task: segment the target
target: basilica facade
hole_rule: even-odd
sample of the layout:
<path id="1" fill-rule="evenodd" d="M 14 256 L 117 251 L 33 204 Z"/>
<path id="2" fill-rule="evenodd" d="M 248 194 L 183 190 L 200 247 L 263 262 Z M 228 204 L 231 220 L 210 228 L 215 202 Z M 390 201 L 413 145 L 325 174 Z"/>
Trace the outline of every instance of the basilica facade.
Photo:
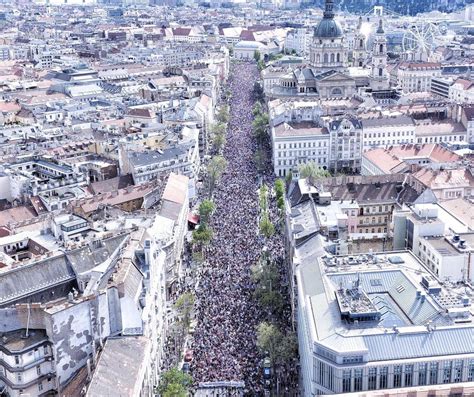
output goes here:
<path id="1" fill-rule="evenodd" d="M 356 32 L 351 64 L 349 64 L 349 55 L 348 44 L 341 25 L 335 20 L 334 5 L 334 0 L 326 0 L 323 17 L 315 27 L 312 42 L 310 46 L 309 64 L 299 68 L 289 71 L 281 76 L 274 92 L 278 96 L 292 95 L 301 96 L 315 96 L 322 99 L 333 98 L 345 98 L 352 97 L 357 91 L 356 79 L 349 73 L 349 66 L 362 67 L 370 67 L 371 71 L 367 83 L 372 88 L 376 90 L 388 88 L 388 75 L 386 71 L 387 58 L 386 45 L 386 40 L 381 21 L 376 33 L 374 46 L 370 63 L 368 63 L 369 53 L 366 47 L 366 39 L 360 31 L 361 25 L 361 19 Z"/>

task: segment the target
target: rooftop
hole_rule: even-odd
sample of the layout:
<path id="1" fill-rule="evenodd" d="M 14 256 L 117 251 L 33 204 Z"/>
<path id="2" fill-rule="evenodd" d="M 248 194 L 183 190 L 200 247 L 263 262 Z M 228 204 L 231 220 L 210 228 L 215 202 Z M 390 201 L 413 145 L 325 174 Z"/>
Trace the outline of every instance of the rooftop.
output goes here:
<path id="1" fill-rule="evenodd" d="M 365 255 L 335 257 L 327 255 L 318 255 L 300 265 L 297 270 L 299 289 L 309 318 L 312 337 L 315 342 L 335 352 L 356 352 L 367 355 L 367 361 L 376 361 L 471 353 L 470 342 L 474 328 L 472 310 L 474 306 L 466 292 L 470 287 L 442 283 L 423 266 L 410 252 L 400 251 Z"/>
<path id="2" fill-rule="evenodd" d="M 146 365 L 150 352 L 150 342 L 148 338 L 141 336 L 127 336 L 129 337 L 108 338 L 98 362 L 97 366 L 93 374 L 91 382 L 87 391 L 86 396 L 92 397 L 99 396 L 135 396 L 140 395 L 143 380 L 145 376 Z"/>

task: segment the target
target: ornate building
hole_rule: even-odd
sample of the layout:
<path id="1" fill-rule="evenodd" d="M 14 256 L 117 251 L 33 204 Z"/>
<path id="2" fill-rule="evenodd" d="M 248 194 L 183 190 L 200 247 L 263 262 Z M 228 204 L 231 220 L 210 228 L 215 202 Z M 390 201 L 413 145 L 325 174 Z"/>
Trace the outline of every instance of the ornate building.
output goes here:
<path id="1" fill-rule="evenodd" d="M 289 95 L 314 96 L 322 98 L 342 98 L 352 97 L 356 92 L 356 82 L 348 73 L 348 46 L 340 24 L 334 18 L 334 0 L 326 0 L 323 18 L 314 29 L 314 34 L 310 49 L 310 59 L 309 65 L 290 71 L 281 77 L 277 86 L 268 95 L 273 96 L 284 96 Z"/>
<path id="2" fill-rule="evenodd" d="M 362 17 L 359 17 L 359 21 L 358 23 L 357 30 L 354 37 L 354 44 L 352 60 L 352 65 L 355 67 L 364 67 L 367 57 L 367 49 L 366 42 L 367 38 L 362 31 Z"/>
<path id="3" fill-rule="evenodd" d="M 383 27 L 382 19 L 380 19 L 378 27 L 375 36 L 372 49 L 371 72 L 370 83 L 372 90 L 385 90 L 389 88 L 389 76 L 387 70 L 387 41 Z"/>
<path id="4" fill-rule="evenodd" d="M 326 72 L 332 70 L 343 72 L 347 69 L 347 56 L 348 52 L 347 45 L 341 26 L 334 18 L 334 0 L 326 0 L 323 18 L 318 24 L 314 31 L 314 36 L 313 41 L 310 47 L 310 65 L 318 72 Z"/>

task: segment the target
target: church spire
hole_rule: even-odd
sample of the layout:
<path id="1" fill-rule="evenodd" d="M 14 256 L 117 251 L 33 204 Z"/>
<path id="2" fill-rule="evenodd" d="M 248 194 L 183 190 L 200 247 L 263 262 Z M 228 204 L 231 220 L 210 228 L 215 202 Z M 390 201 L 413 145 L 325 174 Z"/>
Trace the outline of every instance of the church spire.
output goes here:
<path id="1" fill-rule="evenodd" d="M 325 19 L 333 19 L 335 15 L 334 12 L 334 0 L 325 0 L 325 9 L 324 14 L 323 14 Z"/>
<path id="2" fill-rule="evenodd" d="M 380 18 L 379 21 L 378 29 L 377 29 L 376 33 L 378 34 L 382 34 L 386 33 L 384 31 L 382 18 Z"/>

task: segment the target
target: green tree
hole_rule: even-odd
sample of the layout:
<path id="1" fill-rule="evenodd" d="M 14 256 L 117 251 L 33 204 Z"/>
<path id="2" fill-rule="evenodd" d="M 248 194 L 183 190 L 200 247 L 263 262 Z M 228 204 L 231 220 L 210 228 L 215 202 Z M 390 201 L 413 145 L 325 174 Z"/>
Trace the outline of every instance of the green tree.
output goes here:
<path id="1" fill-rule="evenodd" d="M 332 176 L 328 171 L 323 169 L 319 167 L 313 162 L 308 162 L 299 166 L 299 173 L 301 178 L 308 179 L 309 182 L 314 185 L 316 180 Z"/>
<path id="2" fill-rule="evenodd" d="M 161 376 L 160 384 L 157 389 L 158 393 L 162 396 L 167 397 L 186 397 L 188 393 L 188 389 L 192 383 L 192 377 L 188 374 L 184 373 L 175 367 L 165 372 Z"/>
<path id="3" fill-rule="evenodd" d="M 219 110 L 216 116 L 216 118 L 219 123 L 223 123 L 225 124 L 228 122 L 229 118 L 229 109 L 227 105 L 222 105 Z"/>
<path id="4" fill-rule="evenodd" d="M 252 93 L 253 99 L 258 102 L 263 102 L 265 98 L 264 90 L 263 89 L 262 85 L 257 81 L 255 82 L 254 83 Z"/>
<path id="5" fill-rule="evenodd" d="M 286 184 L 290 184 L 293 178 L 293 174 L 291 170 L 290 170 L 286 176 L 285 179 Z"/>
<path id="6" fill-rule="evenodd" d="M 276 289 L 269 290 L 262 288 L 256 291 L 257 298 L 259 301 L 260 305 L 268 310 L 275 316 L 279 316 L 282 312 L 285 303 L 282 294 Z"/>
<path id="7" fill-rule="evenodd" d="M 267 131 L 269 123 L 269 119 L 267 114 L 263 113 L 256 116 L 252 124 L 254 133 L 257 139 L 261 141 L 263 141 L 267 135 Z"/>
<path id="8" fill-rule="evenodd" d="M 220 179 L 227 165 L 227 162 L 224 157 L 220 156 L 214 156 L 211 160 L 207 168 L 208 184 L 209 197 L 212 197 L 213 192 L 216 185 Z"/>
<path id="9" fill-rule="evenodd" d="M 201 225 L 207 226 L 209 222 L 211 216 L 215 209 L 215 205 L 211 200 L 205 199 L 200 204 L 199 209 L 200 221 Z"/>
<path id="10" fill-rule="evenodd" d="M 283 196 L 279 197 L 278 197 L 277 201 L 277 205 L 278 209 L 283 210 L 284 210 L 285 206 L 285 200 Z"/>
<path id="11" fill-rule="evenodd" d="M 279 345 L 283 339 L 283 335 L 279 329 L 274 325 L 267 322 L 263 322 L 258 325 L 257 331 L 257 346 L 260 351 L 263 355 L 268 356 L 273 365 L 278 361 L 279 349 Z"/>
<path id="12" fill-rule="evenodd" d="M 260 232 L 264 237 L 268 238 L 272 237 L 275 232 L 275 230 L 274 226 L 270 220 L 267 212 L 265 212 L 262 217 L 259 224 Z"/>
<path id="13" fill-rule="evenodd" d="M 285 185 L 282 179 L 278 178 L 280 179 L 276 179 L 275 184 L 275 191 L 277 199 L 284 197 L 285 193 Z"/>
<path id="14" fill-rule="evenodd" d="M 290 362 L 297 357 L 298 353 L 298 345 L 297 338 L 294 332 L 290 332 L 282 338 L 278 351 L 278 361 L 282 364 L 286 364 Z"/>
<path id="15" fill-rule="evenodd" d="M 212 136 L 220 135 L 221 134 L 225 134 L 226 130 L 226 124 L 222 122 L 212 123 L 210 130 Z"/>
<path id="16" fill-rule="evenodd" d="M 254 117 L 256 117 L 262 114 L 263 112 L 261 103 L 257 101 L 254 106 L 252 110 Z"/>
<path id="17" fill-rule="evenodd" d="M 266 157 L 266 153 L 265 151 L 261 149 L 257 149 L 254 155 L 255 166 L 259 172 L 263 171 L 265 169 Z"/>
<path id="18" fill-rule="evenodd" d="M 192 240 L 193 244 L 198 246 L 202 248 L 203 246 L 207 245 L 211 242 L 213 235 L 213 233 L 211 229 L 207 227 L 203 226 L 200 226 L 194 230 L 192 236 Z"/>
<path id="19" fill-rule="evenodd" d="M 225 146 L 226 142 L 226 138 L 225 134 L 216 134 L 218 135 L 214 135 L 213 142 L 213 146 L 216 153 L 220 153 L 223 147 Z"/>
<path id="20" fill-rule="evenodd" d="M 193 294 L 189 292 L 180 295 L 176 301 L 174 306 L 177 311 L 179 316 L 182 320 L 185 330 L 189 327 L 191 315 L 194 305 L 195 298 Z"/>
<path id="21" fill-rule="evenodd" d="M 260 52 L 256 50 L 255 52 L 254 50 L 254 56 L 253 54 L 254 59 L 257 63 L 261 60 L 261 56 Z"/>

